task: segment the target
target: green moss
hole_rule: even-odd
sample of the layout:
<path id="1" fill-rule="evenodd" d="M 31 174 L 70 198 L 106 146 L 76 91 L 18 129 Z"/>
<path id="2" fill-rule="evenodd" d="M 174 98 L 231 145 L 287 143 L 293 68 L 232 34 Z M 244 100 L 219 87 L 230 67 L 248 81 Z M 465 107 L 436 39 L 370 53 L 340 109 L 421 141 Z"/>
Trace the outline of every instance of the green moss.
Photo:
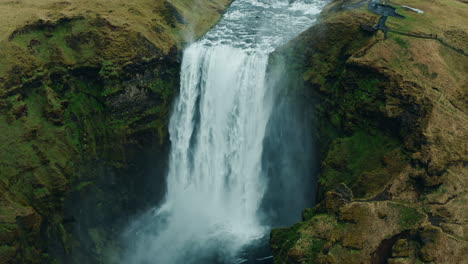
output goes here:
<path id="1" fill-rule="evenodd" d="M 404 49 L 408 49 L 409 47 L 409 45 L 407 41 L 400 37 L 394 37 L 393 39 L 400 47 Z"/>
<path id="2" fill-rule="evenodd" d="M 424 264 L 423 260 L 422 262 L 418 257 L 415 261 L 415 264 Z"/>
<path id="3" fill-rule="evenodd" d="M 112 86 L 107 86 L 103 89 L 102 96 L 106 97 L 109 96 L 114 95 L 122 91 L 121 87 L 117 86 L 110 85 Z"/>
<path id="4" fill-rule="evenodd" d="M 159 95 L 162 99 L 166 100 L 172 96 L 173 94 L 174 88 L 173 90 L 174 84 L 174 80 L 170 81 L 171 82 L 160 80 L 162 79 L 158 79 L 148 84 L 148 88 L 155 93 Z"/>
<path id="5" fill-rule="evenodd" d="M 408 229 L 413 228 L 421 222 L 424 218 L 424 214 L 420 212 L 416 209 L 412 207 L 400 204 L 392 203 L 391 202 L 390 206 L 398 210 L 400 216 L 399 219 L 399 225 L 404 229 Z"/>
<path id="6" fill-rule="evenodd" d="M 325 244 L 326 244 L 326 240 L 316 238 L 312 238 L 310 241 L 307 259 L 311 260 L 309 261 L 314 261 L 321 252 L 322 251 Z"/>
<path id="7" fill-rule="evenodd" d="M 302 217 L 303 221 L 306 221 L 311 219 L 316 213 L 316 208 L 307 208 L 302 211 Z"/>
<path id="8" fill-rule="evenodd" d="M 401 209 L 400 214 L 401 212 L 401 217 L 399 222 L 401 226 L 405 228 L 409 228 L 415 225 L 421 221 L 423 217 L 424 216 L 415 209 L 413 208 L 405 207 Z"/>
<path id="9" fill-rule="evenodd" d="M 369 119 L 369 113 L 374 113 L 377 117 L 384 109 L 385 101 L 384 88 L 385 82 L 381 77 L 371 74 L 364 74 L 360 71 L 355 69 L 339 68 L 337 76 L 330 79 L 320 88 L 324 94 L 321 94 L 322 102 L 316 107 L 316 121 L 319 131 L 321 152 L 326 153 L 334 139 L 349 135 L 352 132 L 365 128 L 375 128 L 378 120 Z"/>
<path id="10" fill-rule="evenodd" d="M 275 251 L 274 259 L 275 263 L 285 263 L 288 257 L 288 252 L 295 244 L 300 237 L 300 233 L 299 230 L 307 223 L 303 222 L 299 222 L 289 228 L 283 228 L 273 229 L 271 233 L 270 244 L 271 248 Z"/>
<path id="11" fill-rule="evenodd" d="M 359 104 L 368 104 L 373 102 L 377 99 L 381 92 L 378 85 L 380 82 L 380 80 L 372 78 L 370 79 L 360 79 L 357 81 L 358 89 L 353 90 L 353 100 L 357 102 Z"/>
<path id="12" fill-rule="evenodd" d="M 424 76 L 428 77 L 435 78 L 437 74 L 435 72 L 435 75 L 434 75 L 429 72 L 429 68 L 427 64 L 420 63 L 417 63 L 413 65 L 416 66 L 421 72 Z"/>
<path id="13" fill-rule="evenodd" d="M 25 32 L 14 37 L 13 42 L 17 44 L 21 47 L 32 52 L 35 56 L 43 62 L 57 61 L 67 64 L 71 64 L 90 59 L 96 55 L 95 48 L 94 38 L 89 35 L 93 28 L 92 24 L 83 19 L 73 19 L 71 20 L 62 20 L 57 22 L 57 24 L 43 25 L 38 25 Z M 88 32 L 86 35 L 84 32 Z"/>
<path id="14" fill-rule="evenodd" d="M 119 71 L 122 69 L 118 69 L 120 68 L 112 63 L 114 62 L 108 61 L 107 60 L 102 63 L 101 71 L 100 69 L 99 74 L 104 80 L 108 79 L 117 78 L 119 75 Z"/>
<path id="15" fill-rule="evenodd" d="M 331 125 L 335 128 L 337 129 L 341 128 L 342 124 L 342 120 L 341 116 L 337 113 L 336 112 L 332 114 L 331 113 L 330 121 Z"/>
<path id="16" fill-rule="evenodd" d="M 295 261 L 303 263 L 314 263 L 317 259 L 317 257 L 323 250 L 327 240 L 317 237 L 310 232 L 310 230 L 328 230 L 327 232 L 333 233 L 332 237 L 337 237 L 338 233 L 345 228 L 345 224 L 338 222 L 335 216 L 327 214 L 319 213 L 314 209 L 305 209 L 302 216 L 308 220 L 298 223 L 289 228 L 274 229 L 271 236 L 270 243 L 272 249 L 274 253 L 274 257 L 275 263 L 290 263 L 291 261 Z"/>
<path id="17" fill-rule="evenodd" d="M 337 222 L 336 218 L 333 216 L 329 214 L 324 213 L 320 213 L 314 215 L 310 222 L 314 223 L 318 223 L 320 222 L 335 225 Z"/>
<path id="18" fill-rule="evenodd" d="M 41 198 L 49 196 L 50 194 L 49 190 L 46 188 L 37 188 L 39 189 L 34 189 L 33 194 L 36 200 L 37 199 L 41 199 Z"/>
<path id="19" fill-rule="evenodd" d="M 400 143 L 395 139 L 384 134 L 377 130 L 358 130 L 348 137 L 339 138 L 333 141 L 325 158 L 322 163 L 322 172 L 319 178 L 319 183 L 327 190 L 335 187 L 340 183 L 344 183 L 352 188 L 357 196 L 364 196 L 369 193 L 373 193 L 376 188 L 382 188 L 389 179 L 389 175 L 385 169 L 386 167 L 385 159 L 396 159 L 396 163 L 400 158 Z M 366 174 L 377 174 L 381 177 L 376 177 L 368 182 L 362 181 Z"/>
<path id="20" fill-rule="evenodd" d="M 6 233 L 10 232 L 14 232 L 17 228 L 16 224 L 8 223 L 0 223 L 0 231 L 1 233 L 8 232 Z"/>
<path id="21" fill-rule="evenodd" d="M 337 222 L 337 225 L 336 225 L 340 231 L 344 231 L 345 230 L 347 226 L 346 223 L 342 222 Z"/>
<path id="22" fill-rule="evenodd" d="M 104 114 L 104 105 L 97 99 L 100 98 L 84 92 L 90 89 L 79 85 L 77 90 L 83 90 L 73 93 L 69 93 L 67 97 L 69 104 L 65 113 L 65 126 L 68 132 L 67 135 L 73 145 L 83 153 L 90 155 L 89 158 L 97 158 L 106 142 L 107 129 L 106 128 L 106 120 Z M 97 93 L 99 93 L 100 88 L 98 87 Z M 96 94 L 96 91 L 91 92 Z"/>
<path id="23" fill-rule="evenodd" d="M 347 119 L 354 122 L 359 122 L 358 120 L 354 120 L 364 111 L 368 111 L 379 112 L 384 103 L 385 98 L 383 92 L 383 81 L 375 77 L 367 76 L 363 76 L 356 72 L 344 70 L 339 78 L 335 81 L 326 85 L 328 91 L 331 91 L 331 96 L 332 100 L 326 102 L 331 104 L 334 108 L 331 113 L 341 116 L 342 119 Z M 330 110 L 328 106 L 326 110 Z M 335 120 L 338 117 L 334 117 Z"/>
<path id="24" fill-rule="evenodd" d="M 0 149 L 0 178 L 17 199 L 27 204 L 29 200 L 36 204 L 38 198 L 46 196 L 45 191 L 42 187 L 56 185 L 61 182 L 60 177 L 62 171 L 56 167 L 66 168 L 71 155 L 67 151 L 67 147 L 62 140 L 60 129 L 49 122 L 44 116 L 44 111 L 46 107 L 47 101 L 43 87 L 39 87 L 25 99 L 18 96 L 14 96 L 9 99 L 15 104 L 21 104 L 27 109 L 22 117 L 16 120 L 15 118 L 11 119 L 11 114 L 7 111 L 0 119 L 1 140 Z"/>

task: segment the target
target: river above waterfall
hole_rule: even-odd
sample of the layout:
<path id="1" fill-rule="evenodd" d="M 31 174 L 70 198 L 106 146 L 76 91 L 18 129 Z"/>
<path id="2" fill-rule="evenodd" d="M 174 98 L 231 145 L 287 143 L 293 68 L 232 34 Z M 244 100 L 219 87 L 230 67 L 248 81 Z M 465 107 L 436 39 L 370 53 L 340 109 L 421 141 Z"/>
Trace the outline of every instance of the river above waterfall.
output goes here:
<path id="1" fill-rule="evenodd" d="M 314 23 L 317 15 L 325 5 L 326 1 L 322 0 L 238 0 L 233 2 L 231 6 L 220 22 L 197 43 L 211 46 L 216 45 L 227 45 L 234 48 L 238 48 L 247 51 L 253 51 L 266 53 L 270 53 L 277 47 L 296 36 Z"/>
<path id="2" fill-rule="evenodd" d="M 277 177 L 295 183 L 288 186 L 280 186 L 285 192 L 276 191 L 270 187 L 271 176 L 265 168 L 266 150 L 265 144 L 274 135 L 282 147 L 281 152 L 286 153 L 277 166 L 300 167 L 287 156 L 293 146 L 302 144 L 285 134 L 281 136 L 272 125 L 272 116 L 278 100 L 272 84 L 276 78 L 281 78 L 281 72 L 268 73 L 269 53 L 312 25 L 326 1 L 316 0 L 236 0 L 231 6 L 220 22 L 199 41 L 186 48 L 182 62 L 180 94 L 174 105 L 169 128 L 171 143 L 166 196 L 162 202 L 133 222 L 124 235 L 125 243 L 129 246 L 121 263 L 147 264 L 152 263 L 170 264 L 187 263 L 268 263 L 271 259 L 266 251 L 269 232 L 273 223 L 264 219 L 282 213 L 273 206 L 265 206 L 265 196 L 272 197 L 276 193 L 283 196 L 302 197 L 308 187 L 295 178 L 293 169 L 278 169 Z M 294 207 L 306 207 L 306 199 L 298 198 Z M 300 212 L 295 212 L 297 219 Z"/>

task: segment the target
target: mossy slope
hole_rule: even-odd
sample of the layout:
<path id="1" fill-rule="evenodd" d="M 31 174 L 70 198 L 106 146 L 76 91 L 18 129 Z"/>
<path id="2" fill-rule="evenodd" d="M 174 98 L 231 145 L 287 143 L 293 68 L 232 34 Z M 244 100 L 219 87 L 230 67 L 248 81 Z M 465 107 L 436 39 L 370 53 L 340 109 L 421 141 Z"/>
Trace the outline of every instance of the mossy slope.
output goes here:
<path id="1" fill-rule="evenodd" d="M 0 263 L 52 263 L 54 259 L 64 263 L 102 263 L 105 259 L 105 249 L 116 247 L 114 229 L 125 223 L 138 209 L 159 199 L 163 189 L 162 173 L 164 169 L 164 154 L 168 147 L 167 132 L 168 115 L 173 96 L 178 92 L 179 50 L 188 39 L 198 37 L 216 22 L 230 1 L 226 0 L 212 1 L 145 0 L 133 1 L 65 1 L 25 0 L 0 3 L 0 220 Z"/>
<path id="2" fill-rule="evenodd" d="M 461 14 L 467 8 L 461 2 L 451 0 L 432 2 L 412 0 L 391 2 L 406 19 L 388 18 L 387 27 L 397 31 L 422 36 L 437 35 L 437 39 L 425 39 L 390 32 L 385 35 L 381 32 L 373 34 L 361 30 L 360 24 L 374 25 L 379 17 L 368 12 L 365 6 L 353 9 L 346 8 L 359 1 L 334 1 L 323 12 L 319 23 L 279 50 L 275 55 L 282 58 L 300 80 L 304 81 L 303 93 L 313 102 L 320 97 L 320 102 L 315 107 L 315 119 L 310 121 L 316 125 L 321 154 L 321 171 L 319 177 L 318 206 L 304 211 L 302 222 L 290 228 L 272 230 L 271 245 L 276 263 L 462 263 L 466 256 L 468 245 L 465 234 L 466 218 L 461 205 L 467 202 L 467 143 L 467 106 L 463 101 L 466 96 L 468 60 L 466 55 L 467 29 Z M 400 6 L 407 5 L 424 10 L 425 14 L 418 14 Z M 448 14 L 443 19 L 441 13 Z"/>

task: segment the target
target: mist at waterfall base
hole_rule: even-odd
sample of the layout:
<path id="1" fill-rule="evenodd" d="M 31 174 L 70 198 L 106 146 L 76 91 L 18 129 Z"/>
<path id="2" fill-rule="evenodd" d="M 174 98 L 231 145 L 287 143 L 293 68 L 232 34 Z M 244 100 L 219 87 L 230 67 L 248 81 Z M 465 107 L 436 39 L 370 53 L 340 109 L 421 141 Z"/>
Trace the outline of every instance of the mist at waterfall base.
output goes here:
<path id="1" fill-rule="evenodd" d="M 272 263 L 268 249 L 268 238 L 271 227 L 286 226 L 299 220 L 301 209 L 311 205 L 313 197 L 313 166 L 311 134 L 307 114 L 298 104 L 299 99 L 285 91 L 285 66 L 278 60 L 273 64 L 269 58 L 272 51 L 312 25 L 325 2 L 321 0 L 278 0 L 236 0 L 231 6 L 220 22 L 199 41 L 186 48 L 182 61 L 180 93 L 175 103 L 169 126 L 171 149 L 167 179 L 167 192 L 163 201 L 134 221 L 122 235 L 126 248 L 119 263 L 149 264 L 248 263 Z"/>

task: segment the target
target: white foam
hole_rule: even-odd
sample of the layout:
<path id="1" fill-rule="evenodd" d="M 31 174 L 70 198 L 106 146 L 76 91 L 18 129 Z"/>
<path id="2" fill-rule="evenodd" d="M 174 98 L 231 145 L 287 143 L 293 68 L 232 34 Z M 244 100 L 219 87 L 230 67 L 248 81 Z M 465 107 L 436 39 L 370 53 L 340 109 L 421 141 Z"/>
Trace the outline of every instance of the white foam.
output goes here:
<path id="1" fill-rule="evenodd" d="M 177 264 L 189 263 L 215 250 L 226 258 L 223 263 L 236 262 L 238 252 L 246 245 L 265 236 L 269 228 L 261 224 L 258 213 L 266 187 L 261 165 L 265 130 L 272 111 L 273 103 L 265 78 L 268 62 L 269 53 L 313 24 L 325 1 L 297 1 L 290 5 L 288 0 L 236 0 L 217 26 L 212 29 L 203 39 L 187 48 L 184 53 L 181 74 L 181 90 L 169 123 L 171 150 L 165 202 L 158 208 L 154 208 L 134 222 L 125 235 L 131 246 L 122 263 L 142 264 L 151 263 Z"/>

